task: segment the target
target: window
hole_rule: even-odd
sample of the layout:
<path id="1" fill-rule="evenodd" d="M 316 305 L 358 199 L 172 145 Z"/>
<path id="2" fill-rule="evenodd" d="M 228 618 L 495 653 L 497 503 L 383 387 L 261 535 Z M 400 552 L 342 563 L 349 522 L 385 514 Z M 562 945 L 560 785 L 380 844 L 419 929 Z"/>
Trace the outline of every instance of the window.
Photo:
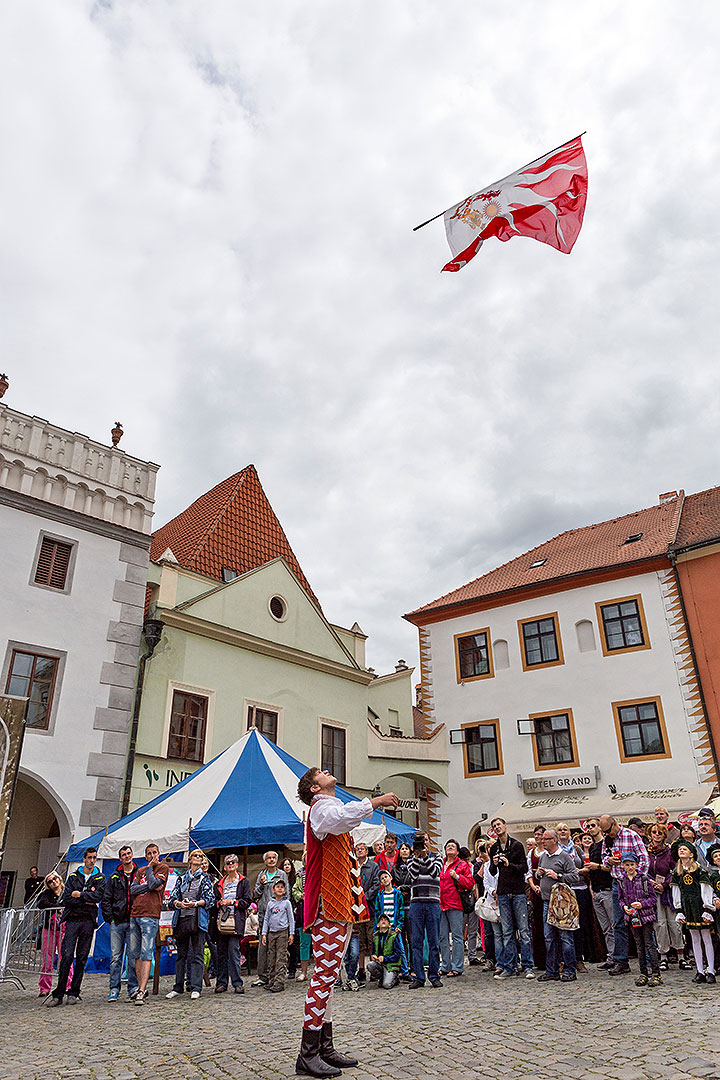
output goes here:
<path id="1" fill-rule="evenodd" d="M 278 621 L 284 621 L 287 616 L 287 605 L 283 598 L 278 595 L 274 595 L 269 602 L 269 610 L 273 617 Z"/>
<path id="2" fill-rule="evenodd" d="M 492 775 L 499 775 L 503 773 L 503 765 L 499 725 L 499 720 L 495 719 L 478 723 L 463 724 L 462 728 L 465 732 L 465 739 L 463 743 L 463 750 L 465 777 L 486 777 Z"/>
<path id="3" fill-rule="evenodd" d="M 208 701 L 207 697 L 175 690 L 173 694 L 167 755 L 170 758 L 203 762 L 205 746 Z"/>
<path id="4" fill-rule="evenodd" d="M 650 643 L 642 603 L 640 596 L 632 596 L 596 605 L 604 655 L 615 653 L 640 650 L 650 648 Z"/>
<path id="5" fill-rule="evenodd" d="M 73 574 L 77 544 L 65 537 L 53 535 L 45 532 L 40 532 L 30 579 L 30 584 L 62 593 L 69 593 Z"/>
<path id="6" fill-rule="evenodd" d="M 402 737 L 403 733 L 402 729 L 390 726 L 389 729 L 389 735 L 393 737 Z"/>
<path id="7" fill-rule="evenodd" d="M 649 759 L 669 758 L 671 754 L 660 698 L 648 699 L 613 703 L 615 722 L 621 761 L 636 760 L 640 758 Z"/>
<path id="8" fill-rule="evenodd" d="M 271 710 L 255 706 L 248 706 L 247 731 L 254 727 L 270 741 L 277 744 L 278 736 L 278 713 Z"/>
<path id="9" fill-rule="evenodd" d="M 342 786 L 346 783 L 346 729 L 323 724 L 321 734 L 322 746 L 321 769 L 330 771 Z"/>
<path id="10" fill-rule="evenodd" d="M 228 583 L 236 579 L 239 575 L 238 571 L 227 567 L 221 567 L 221 574 L 223 583 Z"/>
<path id="11" fill-rule="evenodd" d="M 29 698 L 26 715 L 26 727 L 38 730 L 48 730 L 50 723 L 50 717 L 59 662 L 58 658 L 30 652 L 14 649 L 11 656 L 5 692 L 11 695 Z"/>
<path id="12" fill-rule="evenodd" d="M 475 679 L 493 677 L 492 655 L 489 645 L 490 638 L 489 627 L 466 635 L 455 635 L 457 683 Z"/>
<path id="13" fill-rule="evenodd" d="M 520 620 L 518 624 L 523 664 L 524 669 L 558 665 L 564 663 L 557 613 L 553 613 L 531 620 Z"/>
<path id="14" fill-rule="evenodd" d="M 534 732 L 532 738 L 535 769 L 558 768 L 578 765 L 573 716 L 571 710 L 554 714 L 530 714 L 530 718 L 534 723 Z"/>

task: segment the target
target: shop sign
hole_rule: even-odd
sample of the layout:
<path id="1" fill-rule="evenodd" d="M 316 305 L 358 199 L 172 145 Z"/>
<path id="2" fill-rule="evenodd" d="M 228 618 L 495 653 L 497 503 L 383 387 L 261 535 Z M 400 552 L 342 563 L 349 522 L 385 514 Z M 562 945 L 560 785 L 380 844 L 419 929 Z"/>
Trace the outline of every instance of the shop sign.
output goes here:
<path id="1" fill-rule="evenodd" d="M 595 773 L 591 773 L 567 775 L 557 774 L 539 777 L 522 778 L 523 793 L 527 795 L 540 794 L 553 791 L 574 792 L 595 789 L 598 783 Z"/>

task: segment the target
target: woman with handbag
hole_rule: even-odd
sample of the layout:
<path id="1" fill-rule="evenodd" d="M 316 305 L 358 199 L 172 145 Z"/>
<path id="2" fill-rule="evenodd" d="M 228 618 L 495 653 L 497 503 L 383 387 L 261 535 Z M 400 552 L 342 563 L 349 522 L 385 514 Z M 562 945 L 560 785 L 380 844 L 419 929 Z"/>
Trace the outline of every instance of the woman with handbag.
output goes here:
<path id="1" fill-rule="evenodd" d="M 471 904 L 474 908 L 474 897 L 472 891 L 475 885 L 470 865 L 459 857 L 459 846 L 456 840 L 452 839 L 445 844 L 445 856 L 440 876 L 440 905 L 441 909 L 440 930 L 441 975 L 456 977 L 463 975 L 464 961 L 464 915 L 466 900 L 462 894 L 469 894 Z M 452 949 L 450 942 L 452 937 Z"/>
<path id="2" fill-rule="evenodd" d="M 238 855 L 229 853 L 224 860 L 224 876 L 214 885 L 216 914 L 215 927 L 215 940 L 217 948 L 217 975 L 215 989 L 216 994 L 227 992 L 229 978 L 236 994 L 244 994 L 243 980 L 241 973 L 241 940 L 245 933 L 246 914 L 251 902 L 251 889 L 249 880 L 238 872 Z"/>
<path id="3" fill-rule="evenodd" d="M 203 983 L 205 938 L 209 925 L 209 911 L 215 902 L 210 876 L 202 871 L 203 853 L 197 849 L 190 853 L 188 870 L 178 878 L 168 904 L 174 910 L 173 921 L 173 935 L 177 947 L 175 985 L 166 996 L 170 1000 L 184 993 L 185 973 L 188 968 L 192 1000 L 199 999 Z"/>

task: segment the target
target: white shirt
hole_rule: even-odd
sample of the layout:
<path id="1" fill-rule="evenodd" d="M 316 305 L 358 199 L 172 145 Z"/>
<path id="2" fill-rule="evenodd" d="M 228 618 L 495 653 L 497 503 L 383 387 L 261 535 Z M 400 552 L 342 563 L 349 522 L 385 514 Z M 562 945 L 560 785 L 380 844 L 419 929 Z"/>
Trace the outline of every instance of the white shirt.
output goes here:
<path id="1" fill-rule="evenodd" d="M 310 808 L 310 823 L 313 833 L 318 840 L 322 840 L 328 835 L 341 835 L 355 828 L 366 818 L 372 815 L 373 809 L 370 799 L 356 800 L 346 804 L 334 796 L 316 796 Z"/>

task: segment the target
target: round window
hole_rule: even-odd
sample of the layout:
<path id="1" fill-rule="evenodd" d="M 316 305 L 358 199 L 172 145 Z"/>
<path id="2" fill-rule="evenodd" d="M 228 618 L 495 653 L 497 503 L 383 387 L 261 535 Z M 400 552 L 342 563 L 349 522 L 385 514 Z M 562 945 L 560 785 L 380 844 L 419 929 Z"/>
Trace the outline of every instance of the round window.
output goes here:
<path id="1" fill-rule="evenodd" d="M 279 621 L 284 620 L 287 614 L 287 606 L 285 602 L 281 597 L 276 595 L 271 598 L 269 604 L 269 608 L 272 615 Z"/>

